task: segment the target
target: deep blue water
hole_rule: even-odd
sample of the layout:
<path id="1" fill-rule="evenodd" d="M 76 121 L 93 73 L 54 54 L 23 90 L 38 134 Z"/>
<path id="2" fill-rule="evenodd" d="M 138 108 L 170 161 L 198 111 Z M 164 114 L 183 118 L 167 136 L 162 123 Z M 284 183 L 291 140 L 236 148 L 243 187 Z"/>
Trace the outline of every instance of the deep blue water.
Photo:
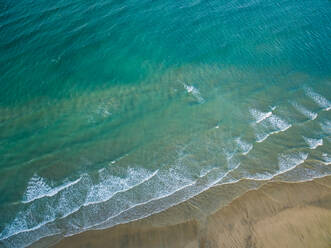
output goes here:
<path id="1" fill-rule="evenodd" d="M 142 218 L 154 213 L 159 212 L 199 194 L 212 186 L 248 178 L 256 180 L 306 180 L 331 174 L 331 2 L 327 0 L 237 0 L 125 1 L 109 0 L 97 1 L 81 0 L 63 1 L 2 0 L 0 6 L 0 247 L 25 247 L 45 237 L 70 235 L 90 229 L 104 228 Z"/>

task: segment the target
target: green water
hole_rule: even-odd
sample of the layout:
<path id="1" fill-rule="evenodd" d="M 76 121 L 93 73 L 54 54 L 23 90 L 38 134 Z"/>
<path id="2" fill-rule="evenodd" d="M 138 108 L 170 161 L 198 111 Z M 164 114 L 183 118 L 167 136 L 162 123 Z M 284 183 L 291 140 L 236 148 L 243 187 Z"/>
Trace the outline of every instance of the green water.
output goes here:
<path id="1" fill-rule="evenodd" d="M 261 180 L 306 180 L 331 174 L 331 111 L 331 3 L 327 0 L 309 0 L 301 2 L 292 0 L 170 1 L 89 1 L 85 0 L 61 1 L 37 1 L 21 0 L 17 2 L 4 0 L 0 5 L 0 247 L 24 247 L 34 243 L 44 237 L 72 235 L 89 229 L 104 228 L 146 217 L 184 201 L 215 185 L 236 181 L 242 178 Z"/>

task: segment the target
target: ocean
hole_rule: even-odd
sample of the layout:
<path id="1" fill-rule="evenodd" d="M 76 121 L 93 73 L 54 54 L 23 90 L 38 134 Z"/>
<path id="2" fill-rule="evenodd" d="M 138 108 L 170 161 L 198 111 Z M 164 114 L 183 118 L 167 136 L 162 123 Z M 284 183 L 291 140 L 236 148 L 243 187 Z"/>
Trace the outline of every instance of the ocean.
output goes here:
<path id="1" fill-rule="evenodd" d="M 331 2 L 327 0 L 208 0 L 152 1 L 82 0 L 60 1 L 4 0 L 0 2 L 0 237 L 0 247 L 27 247 L 43 239 L 42 247 L 50 246 L 49 240 L 58 239 L 93 229 L 103 229 L 140 219 L 165 210 L 189 199 L 217 185 L 234 184 L 242 179 L 293 181 L 305 181 L 331 174 Z"/>

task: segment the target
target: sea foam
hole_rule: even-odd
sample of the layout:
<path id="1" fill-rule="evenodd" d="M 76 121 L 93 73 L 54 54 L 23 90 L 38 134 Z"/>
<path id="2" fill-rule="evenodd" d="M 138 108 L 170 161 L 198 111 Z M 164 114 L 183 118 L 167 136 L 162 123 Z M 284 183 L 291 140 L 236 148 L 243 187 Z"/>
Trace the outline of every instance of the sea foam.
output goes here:
<path id="1" fill-rule="evenodd" d="M 239 147 L 239 148 L 244 156 L 245 155 L 246 155 L 252 150 L 253 146 L 253 145 L 245 141 L 240 138 L 236 138 L 235 140 Z"/>
<path id="2" fill-rule="evenodd" d="M 331 134 L 331 121 L 327 120 L 325 120 L 320 123 L 320 124 L 322 131 L 329 135 Z"/>
<path id="3" fill-rule="evenodd" d="M 249 111 L 251 115 L 252 115 L 256 122 L 257 123 L 259 123 L 273 115 L 272 114 L 271 110 L 270 112 L 262 112 L 256 109 L 250 109 Z"/>
<path id="4" fill-rule="evenodd" d="M 89 175 L 85 174 L 75 181 L 70 182 L 54 188 L 51 188 L 46 182 L 46 180 L 36 175 L 32 177 L 29 183 L 25 194 L 23 198 L 25 206 L 16 216 L 11 223 L 6 225 L 0 236 L 0 240 L 10 239 L 19 235 L 37 230 L 58 220 L 66 218 L 78 212 L 84 206 L 93 205 L 107 201 L 115 195 L 129 190 L 149 180 L 156 175 L 158 171 L 151 172 L 145 169 L 134 168 L 128 168 L 126 173 L 127 177 L 123 178 L 113 176 L 106 170 L 99 170 L 99 183 L 94 184 Z"/>
<path id="5" fill-rule="evenodd" d="M 267 131 L 257 132 L 256 136 L 257 138 L 256 142 L 260 143 L 267 139 L 270 135 L 276 134 L 280 132 L 283 132 L 290 128 L 292 125 L 287 122 L 279 117 L 274 115 L 273 115 L 268 118 L 266 122 L 267 123 L 262 123 L 264 128 L 265 129 L 271 129 L 268 133 Z"/>
<path id="6" fill-rule="evenodd" d="M 297 166 L 303 163 L 307 158 L 308 157 L 308 153 L 300 152 L 296 152 L 298 153 L 283 154 L 279 155 L 278 159 L 279 163 L 279 173 L 283 173 L 289 171 L 293 169 Z"/>
<path id="7" fill-rule="evenodd" d="M 327 153 L 323 153 L 322 155 L 323 163 L 327 165 L 330 165 L 331 163 L 331 156 L 328 154 Z"/>
<path id="8" fill-rule="evenodd" d="M 204 98 L 201 95 L 200 91 L 192 85 L 188 85 L 184 83 L 183 82 L 184 87 L 187 92 L 187 93 L 191 94 L 196 98 L 199 103 L 203 103 L 204 102 Z"/>
<path id="9" fill-rule="evenodd" d="M 313 91 L 311 88 L 307 87 L 304 89 L 307 96 L 308 96 L 316 103 L 326 111 L 329 111 L 331 108 L 331 102 L 328 100 L 323 96 Z"/>
<path id="10" fill-rule="evenodd" d="M 308 138 L 308 137 L 303 136 L 303 137 L 305 141 L 309 146 L 310 149 L 315 149 L 319 146 L 322 146 L 323 144 L 323 139 Z"/>
<path id="11" fill-rule="evenodd" d="M 99 183 L 92 185 L 89 191 L 85 201 L 84 206 L 104 202 L 112 198 L 115 194 L 120 192 L 124 192 L 141 184 L 145 182 L 150 179 L 157 174 L 158 170 L 154 171 L 153 173 L 144 169 L 138 169 L 128 168 L 128 176 L 124 178 L 119 177 L 111 175 L 112 174 L 105 173 L 105 170 L 99 171 L 99 179 L 100 179 Z"/>
<path id="12" fill-rule="evenodd" d="M 27 187 L 25 194 L 24 194 L 22 202 L 24 203 L 28 203 L 41 198 L 46 197 L 50 197 L 55 195 L 66 188 L 67 188 L 77 183 L 81 180 L 81 177 L 74 181 L 71 181 L 59 186 L 53 188 L 50 186 L 48 184 L 44 178 L 40 177 L 36 174 L 34 174 L 32 178 L 30 180 Z"/>
<path id="13" fill-rule="evenodd" d="M 317 118 L 318 114 L 309 110 L 303 106 L 295 102 L 292 102 L 292 105 L 302 114 L 311 120 L 313 120 Z"/>

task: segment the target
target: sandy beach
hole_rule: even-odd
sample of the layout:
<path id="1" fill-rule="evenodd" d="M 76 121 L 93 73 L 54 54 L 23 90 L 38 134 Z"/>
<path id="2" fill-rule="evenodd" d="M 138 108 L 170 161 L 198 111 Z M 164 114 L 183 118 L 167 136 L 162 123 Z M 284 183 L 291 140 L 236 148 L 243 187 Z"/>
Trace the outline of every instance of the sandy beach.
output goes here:
<path id="1" fill-rule="evenodd" d="M 287 248 L 331 248 L 331 0 L 269 0 L 263 1 L 225 0 L 190 0 L 66 1 L 1 0 L 0 8 L 0 248 Z"/>
<path id="2" fill-rule="evenodd" d="M 243 180 L 236 184 L 234 192 L 240 192 L 239 188 L 255 184 L 255 188 L 241 195 L 232 201 L 225 204 L 226 200 L 221 195 L 235 187 L 231 184 L 214 187 L 194 198 L 179 205 L 173 207 L 161 213 L 150 216 L 144 219 L 103 230 L 89 231 L 63 239 L 54 246 L 58 248 L 63 247 L 124 247 L 128 248 L 139 247 L 153 248 L 158 247 L 212 248 L 223 247 L 331 247 L 331 176 L 310 181 L 293 183 L 283 182 L 270 182 Z"/>

